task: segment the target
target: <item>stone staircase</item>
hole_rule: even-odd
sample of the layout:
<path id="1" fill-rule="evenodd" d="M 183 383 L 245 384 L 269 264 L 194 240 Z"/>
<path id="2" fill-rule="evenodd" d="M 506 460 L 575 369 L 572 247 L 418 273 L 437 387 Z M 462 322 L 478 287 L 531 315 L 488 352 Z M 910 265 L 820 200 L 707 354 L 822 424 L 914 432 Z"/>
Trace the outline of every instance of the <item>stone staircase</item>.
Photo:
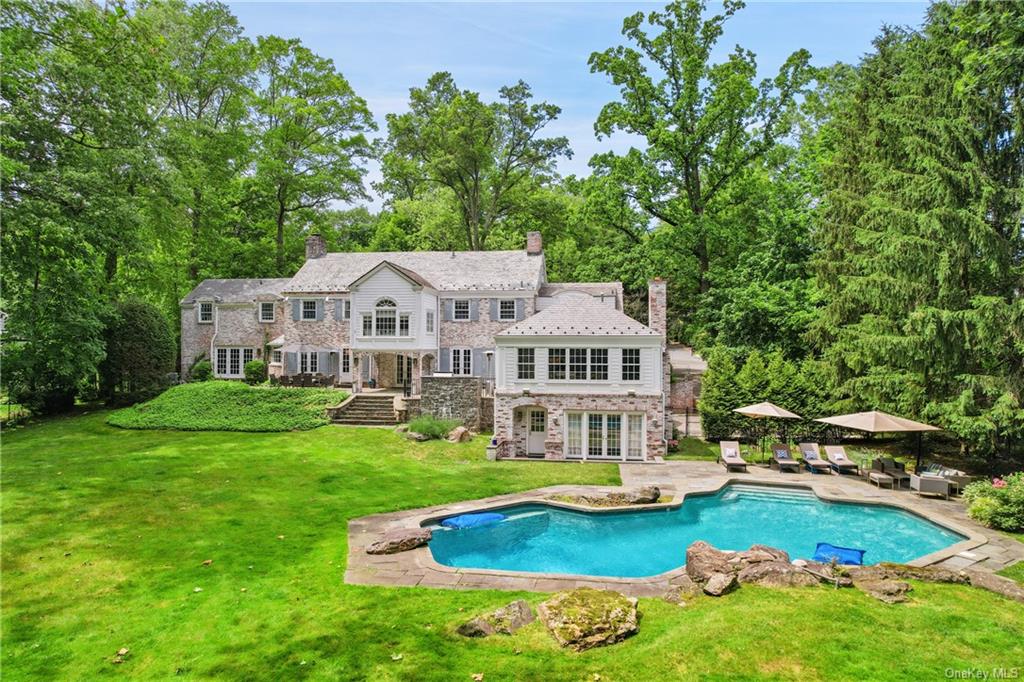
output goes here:
<path id="1" fill-rule="evenodd" d="M 361 393 L 354 395 L 348 400 L 337 407 L 328 409 L 329 416 L 334 423 L 346 425 L 382 426 L 394 426 L 398 424 L 394 410 L 394 395 L 377 395 L 370 393 Z"/>

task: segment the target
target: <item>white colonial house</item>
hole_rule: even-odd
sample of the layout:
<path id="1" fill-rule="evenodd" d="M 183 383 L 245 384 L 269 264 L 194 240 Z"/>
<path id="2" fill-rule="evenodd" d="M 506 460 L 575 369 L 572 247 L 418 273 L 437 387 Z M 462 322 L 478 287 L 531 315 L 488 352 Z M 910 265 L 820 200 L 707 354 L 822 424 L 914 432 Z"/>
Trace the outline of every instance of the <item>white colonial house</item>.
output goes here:
<path id="1" fill-rule="evenodd" d="M 307 238 L 306 263 L 288 279 L 205 280 L 181 301 L 181 372 L 186 376 L 198 360 L 209 359 L 218 378 L 242 378 L 246 361 L 265 360 L 274 379 L 290 385 L 334 385 L 348 387 L 354 397 L 332 412 L 338 421 L 354 423 L 393 423 L 399 417 L 425 413 L 457 418 L 493 432 L 498 452 L 502 457 L 542 457 L 551 459 L 648 460 L 663 456 L 671 426 L 668 411 L 670 381 L 665 339 L 666 284 L 660 280 L 650 282 L 648 326 L 624 314 L 621 283 L 547 283 L 540 233 L 530 233 L 524 251 L 328 253 L 318 234 Z"/>

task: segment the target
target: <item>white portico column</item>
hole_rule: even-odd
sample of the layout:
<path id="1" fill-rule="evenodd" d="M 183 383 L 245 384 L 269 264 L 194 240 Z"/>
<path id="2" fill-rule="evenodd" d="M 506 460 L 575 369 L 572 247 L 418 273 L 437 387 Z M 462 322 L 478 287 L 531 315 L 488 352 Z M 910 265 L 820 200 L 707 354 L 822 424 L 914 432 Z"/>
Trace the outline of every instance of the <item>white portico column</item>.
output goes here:
<path id="1" fill-rule="evenodd" d="M 353 374 L 353 393 L 358 393 L 362 392 L 362 367 L 365 360 L 363 352 L 353 353 L 353 362 L 351 370 Z"/>

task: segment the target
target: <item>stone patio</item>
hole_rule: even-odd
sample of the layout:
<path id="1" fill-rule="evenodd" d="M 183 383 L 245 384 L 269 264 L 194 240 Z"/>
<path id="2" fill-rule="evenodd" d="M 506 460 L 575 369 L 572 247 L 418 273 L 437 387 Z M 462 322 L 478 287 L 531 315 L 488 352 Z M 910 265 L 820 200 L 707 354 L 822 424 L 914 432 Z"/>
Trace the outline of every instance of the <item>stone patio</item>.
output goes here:
<path id="1" fill-rule="evenodd" d="M 621 487 L 595 486 L 553 486 L 544 488 L 446 505 L 363 517 L 349 521 L 346 582 L 351 584 L 436 587 L 454 589 L 490 589 L 552 592 L 584 586 L 618 591 L 634 597 L 663 595 L 671 586 L 688 582 L 683 567 L 651 578 L 627 579 L 445 567 L 434 560 L 428 547 L 391 555 L 368 555 L 364 548 L 388 530 L 423 526 L 453 515 L 543 500 L 553 494 L 577 495 L 586 493 L 622 491 Z M 625 488 L 656 484 L 673 501 L 665 506 L 678 506 L 687 494 L 712 492 L 731 482 L 799 486 L 812 489 L 820 498 L 897 506 L 927 518 L 966 536 L 965 540 L 949 548 L 915 560 L 912 565 L 935 565 L 956 570 L 968 568 L 995 572 L 1024 558 L 1024 544 L 970 521 L 960 500 L 922 498 L 905 490 L 879 489 L 860 477 L 781 473 L 762 466 L 751 466 L 749 473 L 726 473 L 721 465 L 710 462 L 671 461 L 658 464 L 620 463 L 620 475 Z M 586 509 L 594 513 L 606 513 L 623 508 Z M 680 548 L 680 564 L 684 558 L 686 548 Z M 580 509 L 567 503 L 555 505 Z"/>

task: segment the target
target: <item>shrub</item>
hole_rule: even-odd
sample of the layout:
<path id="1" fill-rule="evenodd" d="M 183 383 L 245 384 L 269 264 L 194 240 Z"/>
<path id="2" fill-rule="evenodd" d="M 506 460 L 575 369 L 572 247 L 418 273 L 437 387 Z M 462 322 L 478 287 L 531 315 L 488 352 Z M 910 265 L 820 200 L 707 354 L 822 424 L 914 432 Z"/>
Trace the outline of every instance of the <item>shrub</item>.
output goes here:
<path id="1" fill-rule="evenodd" d="M 191 381 L 196 382 L 205 382 L 211 380 L 213 376 L 212 363 L 208 360 L 201 360 L 194 365 L 190 372 Z"/>
<path id="2" fill-rule="evenodd" d="M 106 421 L 113 426 L 134 429 L 159 429 L 268 432 L 311 429 L 329 423 L 325 408 L 339 404 L 348 394 L 332 389 L 254 387 L 240 382 L 228 381 L 205 381 L 174 386 L 151 401 L 113 412 Z"/>
<path id="3" fill-rule="evenodd" d="M 455 428 L 461 424 L 456 420 L 449 420 L 439 419 L 430 415 L 423 415 L 412 421 L 409 425 L 409 430 L 413 432 L 422 434 L 431 438 L 436 439 L 445 438 Z"/>
<path id="4" fill-rule="evenodd" d="M 246 363 L 243 369 L 246 383 L 253 385 L 263 383 L 267 378 L 267 364 L 260 360 L 253 360 Z"/>
<path id="5" fill-rule="evenodd" d="M 987 526 L 1001 530 L 1014 531 L 1024 530 L 1024 472 L 1017 472 L 1001 478 L 974 482 L 965 487 L 964 499 L 968 506 L 968 514 L 974 519 Z"/>
<path id="6" fill-rule="evenodd" d="M 166 387 L 167 374 L 173 369 L 176 351 L 170 327 L 165 316 L 155 306 L 142 301 L 132 300 L 118 303 L 104 330 L 105 358 L 99 365 L 100 387 L 101 396 L 110 404 L 124 404 L 152 398 Z"/>

